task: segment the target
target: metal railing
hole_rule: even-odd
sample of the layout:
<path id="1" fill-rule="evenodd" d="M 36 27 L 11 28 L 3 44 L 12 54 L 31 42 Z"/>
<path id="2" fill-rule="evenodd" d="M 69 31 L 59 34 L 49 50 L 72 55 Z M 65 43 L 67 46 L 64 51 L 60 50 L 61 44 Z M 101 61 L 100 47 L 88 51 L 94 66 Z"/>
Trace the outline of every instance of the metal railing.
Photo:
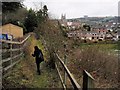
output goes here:
<path id="1" fill-rule="evenodd" d="M 0 70 L 2 70 L 3 76 L 7 76 L 6 75 L 7 72 L 8 74 L 9 70 L 10 69 L 20 61 L 21 56 L 23 56 L 23 47 L 25 44 L 25 43 L 31 35 L 28 35 L 23 41 L 19 42 L 4 40 L 0 40 L 0 42 L 5 43 L 10 45 L 10 48 L 8 49 L 1 49 L 1 53 L 2 59 L 0 63 L 2 64 Z M 17 48 L 15 47 L 13 47 L 13 45 L 17 46 Z M 7 54 L 7 58 L 6 56 Z M 16 59 L 18 60 L 15 60 Z"/>
<path id="2" fill-rule="evenodd" d="M 65 62 L 63 62 L 63 60 L 58 56 L 59 55 L 55 53 L 55 57 L 57 61 L 55 63 L 56 68 L 61 81 L 62 85 L 64 89 L 65 90 L 67 89 L 66 78 L 66 74 L 68 77 L 68 78 L 70 81 L 74 89 L 75 90 L 88 90 L 92 88 L 94 88 L 94 81 L 95 79 L 89 74 L 91 73 L 89 73 L 85 70 L 83 70 L 83 83 L 81 87 L 79 84 L 73 76 L 65 64 Z M 62 66 L 63 69 L 64 67 L 64 78 L 63 80 L 62 75 L 60 71 L 59 66 L 57 62 L 59 62 Z"/>

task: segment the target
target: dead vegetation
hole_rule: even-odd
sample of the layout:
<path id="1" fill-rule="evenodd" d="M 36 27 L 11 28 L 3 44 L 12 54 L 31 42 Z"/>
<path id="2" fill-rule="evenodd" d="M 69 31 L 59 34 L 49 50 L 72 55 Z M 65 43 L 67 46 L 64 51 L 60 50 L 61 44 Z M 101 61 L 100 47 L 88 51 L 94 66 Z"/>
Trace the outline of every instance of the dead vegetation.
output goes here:
<path id="1" fill-rule="evenodd" d="M 96 88 L 112 88 L 112 87 L 116 88 L 118 85 L 118 56 L 114 55 L 114 53 L 110 51 L 110 53 L 108 49 L 104 49 L 108 47 L 109 49 L 109 45 L 105 44 L 104 43 L 104 48 L 100 48 L 98 43 L 98 46 L 92 45 L 92 43 L 91 42 L 89 47 L 89 45 L 84 48 L 79 47 L 83 44 L 81 42 L 77 42 L 77 41 L 66 38 L 62 33 L 61 29 L 58 27 L 60 26 L 55 23 L 57 22 L 53 23 L 52 21 L 48 21 L 48 22 L 40 27 L 37 28 L 38 32 L 39 30 L 42 36 L 46 42 L 47 43 L 43 45 L 46 45 L 52 53 L 51 54 L 54 52 L 54 51 L 58 53 L 63 60 L 65 54 L 67 54 L 67 61 L 68 59 L 67 65 L 69 69 L 74 75 L 81 84 L 82 72 L 83 68 L 84 69 L 91 73 L 94 78 L 95 78 Z M 64 45 L 66 44 L 67 46 L 67 50 L 65 53 L 65 50 Z M 54 59 L 52 56 L 51 59 L 51 60 L 55 60 Z M 51 61 L 52 64 L 53 61 Z"/>
<path id="2" fill-rule="evenodd" d="M 118 57 L 112 54 L 110 55 L 108 55 L 108 52 L 103 51 L 102 52 L 100 48 L 96 46 L 96 47 L 89 46 L 83 49 L 82 48 L 78 49 L 78 48 L 73 50 L 69 57 L 68 64 L 69 62 L 68 66 L 71 71 L 74 75 L 78 77 L 78 79 L 79 81 L 82 76 L 82 70 L 84 69 L 91 73 L 94 78 L 95 78 L 96 82 L 96 87 L 101 88 L 114 88 L 112 87 L 116 88 L 118 85 Z"/>

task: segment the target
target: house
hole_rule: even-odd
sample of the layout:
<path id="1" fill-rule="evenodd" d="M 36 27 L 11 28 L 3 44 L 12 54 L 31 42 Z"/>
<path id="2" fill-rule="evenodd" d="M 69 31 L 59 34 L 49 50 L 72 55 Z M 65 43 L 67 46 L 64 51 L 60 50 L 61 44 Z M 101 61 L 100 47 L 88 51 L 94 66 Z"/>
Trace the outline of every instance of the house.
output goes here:
<path id="1" fill-rule="evenodd" d="M 81 31 L 77 30 L 75 31 L 71 31 L 67 33 L 68 37 L 71 38 L 78 38 L 82 40 L 88 40 L 93 41 L 104 40 L 105 38 L 105 34 L 101 34 L 96 31 Z"/>
<path id="2" fill-rule="evenodd" d="M 113 35 L 111 34 L 106 34 L 106 35 L 105 39 L 108 40 L 112 40 L 113 39 Z"/>
<path id="3" fill-rule="evenodd" d="M 80 35 L 80 31 L 79 30 L 75 30 L 73 31 L 69 31 L 67 34 L 68 38 L 72 38 L 76 37 L 79 38 L 80 37 L 79 33 Z"/>
<path id="4" fill-rule="evenodd" d="M 81 25 L 80 22 L 67 22 L 68 29 L 73 30 L 79 29 Z"/>
<path id="5" fill-rule="evenodd" d="M 100 38 L 100 34 L 98 32 L 94 31 L 83 31 L 81 32 L 82 36 L 81 34 L 81 39 L 83 39 L 93 41 L 98 41 Z"/>
<path id="6" fill-rule="evenodd" d="M 120 40 L 120 29 L 117 30 L 116 39 L 119 40 Z"/>
<path id="7" fill-rule="evenodd" d="M 8 24 L 6 24 L 2 26 L 0 26 L 0 34 L 7 34 L 8 36 L 12 36 L 14 38 L 22 38 L 23 36 L 23 28 L 16 25 L 14 25 L 10 23 Z"/>
<path id="8" fill-rule="evenodd" d="M 90 31 L 82 31 L 78 30 L 70 31 L 67 33 L 69 39 L 70 38 L 77 38 L 81 40 L 85 40 L 94 41 L 92 42 L 97 41 L 104 41 L 106 38 L 107 35 L 107 38 L 113 38 L 109 35 L 105 33 L 107 32 L 106 29 L 100 29 L 102 30 L 98 29 L 98 30 Z M 100 31 L 99 32 L 99 30 L 100 30 Z"/>

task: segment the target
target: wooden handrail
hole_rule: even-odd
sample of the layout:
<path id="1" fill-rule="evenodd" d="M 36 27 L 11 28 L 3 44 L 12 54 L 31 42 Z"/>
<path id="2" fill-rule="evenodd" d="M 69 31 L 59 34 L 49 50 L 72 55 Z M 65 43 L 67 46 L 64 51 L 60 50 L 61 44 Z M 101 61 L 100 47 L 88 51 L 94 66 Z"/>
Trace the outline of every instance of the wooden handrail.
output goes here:
<path id="1" fill-rule="evenodd" d="M 10 52 L 11 50 L 13 52 L 18 51 L 23 49 L 21 48 L 17 49 L 7 49 L 9 50 L 5 49 L 2 49 L 2 53 Z"/>
<path id="2" fill-rule="evenodd" d="M 23 41 L 19 42 L 14 41 L 4 40 L 0 39 L 0 42 L 8 43 L 13 44 L 22 44 L 32 35 L 28 35 Z"/>
<path id="3" fill-rule="evenodd" d="M 80 86 L 75 79 L 68 69 L 67 67 L 58 55 L 57 53 L 56 55 L 59 61 L 63 67 L 69 78 L 75 90 L 79 90 L 81 87 Z"/>
<path id="4" fill-rule="evenodd" d="M 14 59 L 24 54 L 22 53 L 20 54 L 15 56 L 11 58 L 4 59 L 3 58 L 2 63 L 12 60 L 10 59 Z"/>
<path id="5" fill-rule="evenodd" d="M 5 53 L 8 51 L 9 53 L 10 51 L 10 57 L 6 58 L 8 59 L 3 59 L 1 63 L 3 64 L 4 63 L 10 61 L 10 65 L 5 66 L 7 67 L 2 68 L 3 72 L 5 71 L 5 72 L 11 68 L 19 62 L 21 60 L 14 61 L 12 60 L 18 57 L 21 57 L 23 54 L 22 50 L 24 45 L 23 43 L 28 40 L 28 38 L 32 35 L 28 35 L 23 41 L 19 42 L 12 41 L 4 40 L 0 40 L 0 42 L 9 43 L 11 46 L 11 48 L 6 50 L 5 49 L 1 50 L 3 49 L 0 49 L 0 52 Z M 19 45 L 23 44 L 22 45 L 22 47 L 15 49 L 12 48 L 12 44 Z M 20 51 L 21 53 L 15 56 L 12 55 L 12 52 L 17 52 L 15 51 Z M 3 74 L 4 77 L 6 74 Z"/>
<path id="6" fill-rule="evenodd" d="M 94 83 L 95 79 L 89 74 L 91 73 L 89 73 L 85 70 L 83 70 L 83 87 L 82 85 L 83 89 L 81 90 L 89 90 L 90 88 L 94 88 Z M 80 86 L 72 75 L 63 61 L 58 55 L 59 54 L 54 54 L 58 57 L 57 58 L 61 64 L 67 74 L 67 75 L 69 78 L 75 90 L 81 89 L 81 87 Z M 66 90 L 66 87 L 64 83 L 60 74 L 60 70 L 59 72 L 58 68 L 57 64 L 55 62 L 55 66 L 57 66 L 57 67 L 56 67 L 61 80 L 63 85 L 63 88 L 64 86 Z"/>
<path id="7" fill-rule="evenodd" d="M 22 42 L 19 43 L 22 44 L 32 35 L 28 35 Z"/>
<path id="8" fill-rule="evenodd" d="M 59 70 L 57 64 L 55 63 L 56 68 L 60 79 L 62 84 L 63 88 L 66 89 L 66 87 L 63 80 Z"/>
<path id="9" fill-rule="evenodd" d="M 14 66 L 14 65 L 20 61 L 19 59 L 18 61 L 17 61 L 10 65 L 4 68 L 3 67 L 3 71 L 5 71 L 9 69 Z"/>

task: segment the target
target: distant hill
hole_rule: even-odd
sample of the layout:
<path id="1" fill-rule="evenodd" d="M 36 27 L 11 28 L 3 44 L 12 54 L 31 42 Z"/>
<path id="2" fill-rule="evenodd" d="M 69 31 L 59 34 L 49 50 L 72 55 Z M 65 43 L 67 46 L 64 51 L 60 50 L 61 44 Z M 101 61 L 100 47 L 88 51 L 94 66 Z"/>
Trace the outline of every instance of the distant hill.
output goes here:
<path id="1" fill-rule="evenodd" d="M 76 21 L 74 22 L 81 21 L 94 21 L 98 22 L 96 21 L 103 22 L 118 22 L 118 17 L 117 16 L 111 17 L 113 16 L 109 17 L 93 17 L 83 18 L 79 18 L 67 19 L 67 21 L 72 22 L 73 22 Z"/>

